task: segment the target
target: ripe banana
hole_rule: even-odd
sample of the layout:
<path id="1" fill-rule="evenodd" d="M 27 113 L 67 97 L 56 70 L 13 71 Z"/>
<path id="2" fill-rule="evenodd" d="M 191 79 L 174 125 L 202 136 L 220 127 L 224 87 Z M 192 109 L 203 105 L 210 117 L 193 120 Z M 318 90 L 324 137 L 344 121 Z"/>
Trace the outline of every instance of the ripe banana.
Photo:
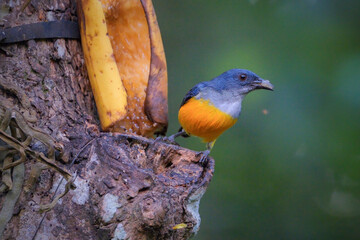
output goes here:
<path id="1" fill-rule="evenodd" d="M 78 8 L 83 50 L 90 80 L 98 110 L 102 129 L 108 131 L 133 133 L 145 136 L 152 137 L 154 133 L 165 133 L 167 126 L 167 77 L 166 62 L 160 33 L 151 0 L 80 0 Z"/>
<path id="2" fill-rule="evenodd" d="M 114 56 L 113 49 L 108 34 L 108 30 L 105 19 L 105 15 L 103 11 L 101 2 L 97 0 L 81 0 L 79 3 L 79 18 L 81 33 L 81 41 L 87 69 L 91 84 L 101 124 L 102 129 L 106 130 L 110 127 L 117 121 L 126 117 L 127 95 L 120 76 Z"/>

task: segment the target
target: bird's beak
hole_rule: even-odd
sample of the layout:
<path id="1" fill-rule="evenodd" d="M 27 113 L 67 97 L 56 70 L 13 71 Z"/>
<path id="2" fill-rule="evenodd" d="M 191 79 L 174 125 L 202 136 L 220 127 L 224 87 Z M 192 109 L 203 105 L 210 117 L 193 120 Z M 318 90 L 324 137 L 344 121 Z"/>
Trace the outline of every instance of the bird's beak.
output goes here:
<path id="1" fill-rule="evenodd" d="M 265 89 L 274 91 L 273 90 L 274 86 L 271 84 L 269 80 L 265 80 L 260 78 L 258 79 L 254 81 L 253 80 L 254 85 L 256 88 L 257 89 Z"/>

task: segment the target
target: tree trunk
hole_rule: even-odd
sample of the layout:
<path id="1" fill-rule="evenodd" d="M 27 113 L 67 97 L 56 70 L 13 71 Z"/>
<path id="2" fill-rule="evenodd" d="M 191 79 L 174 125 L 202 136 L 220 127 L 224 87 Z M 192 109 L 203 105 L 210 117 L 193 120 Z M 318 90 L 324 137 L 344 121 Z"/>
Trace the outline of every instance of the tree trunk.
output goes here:
<path id="1" fill-rule="evenodd" d="M 139 136 L 100 132 L 94 101 L 87 75 L 79 40 L 59 39 L 53 40 L 34 40 L 13 44 L 0 44 L 0 101 L 3 109 L 0 113 L 0 119 L 5 117 L 5 109 L 13 109 L 21 113 L 27 123 L 41 130 L 56 140 L 57 144 L 63 146 L 65 157 L 57 158 L 56 165 L 72 174 L 76 188 L 59 200 L 53 209 L 45 213 L 39 211 L 40 206 L 51 202 L 57 196 L 64 191 L 66 182 L 58 172 L 49 168 L 41 171 L 46 165 L 27 154 L 23 181 L 15 176 L 15 167 L 9 171 L 12 175 L 13 189 L 0 193 L 0 202 L 2 210 L 8 196 L 15 191 L 16 183 L 20 184 L 21 193 L 15 204 L 10 221 L 4 223 L 5 229 L 1 239 L 187 239 L 199 230 L 200 218 L 198 211 L 200 199 L 204 193 L 212 177 L 214 166 L 212 158 L 205 168 L 197 163 L 201 156 L 196 152 L 163 142 L 144 138 Z M 22 12 L 18 1 L 5 0 L 1 9 L 10 10 L 0 24 L 5 28 L 31 23 L 59 20 L 77 21 L 75 1 L 59 0 L 31 1 Z M 39 151 L 39 144 L 33 139 L 26 153 Z M 33 186 L 34 175 L 38 182 Z M 40 174 L 38 178 L 35 173 L 37 169 Z M 0 140 L 0 145 L 5 146 L 4 142 Z M 6 175 L 3 170 L 0 177 Z M 14 122 L 17 115 L 13 113 Z"/>

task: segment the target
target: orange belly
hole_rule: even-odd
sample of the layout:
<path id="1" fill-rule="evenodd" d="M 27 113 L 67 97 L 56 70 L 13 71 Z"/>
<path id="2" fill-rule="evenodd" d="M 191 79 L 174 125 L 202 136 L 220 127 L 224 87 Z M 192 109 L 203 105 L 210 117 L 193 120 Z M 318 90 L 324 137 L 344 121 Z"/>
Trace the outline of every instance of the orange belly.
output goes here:
<path id="1" fill-rule="evenodd" d="M 197 136 L 201 138 L 206 142 L 211 142 L 215 140 L 226 130 L 231 127 L 238 121 L 228 114 L 223 112 L 211 104 L 209 104 L 209 100 L 199 100 L 192 98 L 179 109 L 178 119 L 180 123 L 183 128 L 188 134 Z"/>

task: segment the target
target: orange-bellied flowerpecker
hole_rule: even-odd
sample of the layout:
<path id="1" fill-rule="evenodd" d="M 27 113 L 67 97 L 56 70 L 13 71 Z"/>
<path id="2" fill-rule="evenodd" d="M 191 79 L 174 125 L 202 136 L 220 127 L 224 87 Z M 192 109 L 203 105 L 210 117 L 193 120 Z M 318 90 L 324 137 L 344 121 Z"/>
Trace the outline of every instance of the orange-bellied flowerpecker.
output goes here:
<path id="1" fill-rule="evenodd" d="M 181 126 L 179 132 L 169 137 L 168 140 L 172 141 L 179 136 L 187 137 L 193 135 L 201 138 L 207 144 L 207 148 L 203 153 L 200 163 L 206 163 L 211 150 L 217 138 L 226 130 L 233 126 L 236 122 L 241 112 L 241 107 L 244 97 L 250 92 L 257 89 L 262 89 L 273 90 L 273 86 L 268 80 L 264 80 L 254 73 L 248 70 L 240 69 L 232 69 L 223 73 L 217 77 L 209 81 L 200 82 L 191 89 L 185 96 L 181 104 L 178 115 L 178 119 Z"/>

